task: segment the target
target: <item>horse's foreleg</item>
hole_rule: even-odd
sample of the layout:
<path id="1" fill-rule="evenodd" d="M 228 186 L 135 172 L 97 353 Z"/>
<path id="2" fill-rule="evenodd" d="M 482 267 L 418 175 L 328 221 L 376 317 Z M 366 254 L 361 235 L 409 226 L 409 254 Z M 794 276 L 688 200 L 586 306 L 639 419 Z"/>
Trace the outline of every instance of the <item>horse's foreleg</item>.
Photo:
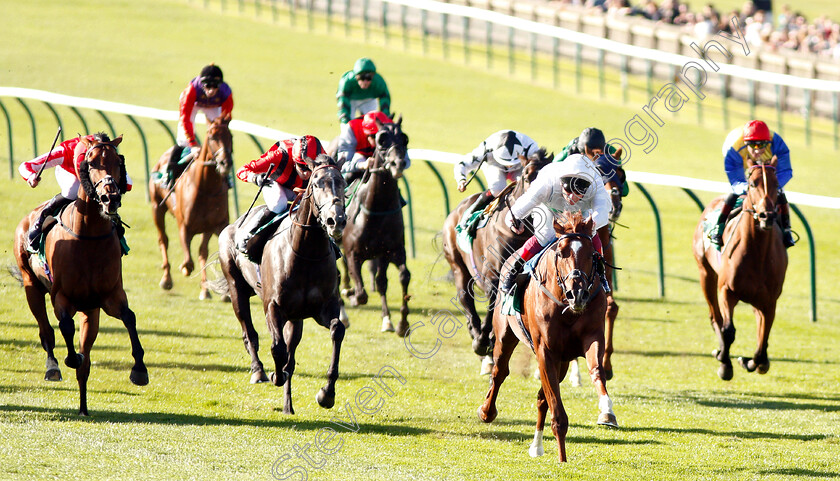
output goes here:
<path id="1" fill-rule="evenodd" d="M 90 355 L 93 345 L 97 337 L 99 331 L 100 311 L 98 308 L 93 310 L 84 312 L 80 321 L 80 354 L 84 356 L 81 366 L 76 370 L 76 376 L 79 387 L 80 395 L 80 402 L 79 415 L 88 416 L 87 399 L 87 382 L 89 378 L 91 364 Z"/>
<path id="2" fill-rule="evenodd" d="M 33 285 L 25 285 L 24 289 L 29 307 L 38 324 L 41 344 L 47 355 L 45 380 L 50 381 L 61 381 L 62 377 L 57 360 L 54 355 L 55 339 L 55 333 L 53 328 L 50 323 L 46 308 L 46 303 L 44 291 Z"/>
<path id="3" fill-rule="evenodd" d="M 288 351 L 287 362 L 283 368 L 286 378 L 284 385 L 284 414 L 294 414 L 292 398 L 291 380 L 295 370 L 295 355 L 296 349 L 302 337 L 303 324 L 303 320 L 291 320 L 286 322 L 283 331 L 284 338 Z"/>
<path id="4" fill-rule="evenodd" d="M 510 372 L 509 365 L 510 359 L 519 341 L 504 319 L 496 320 L 497 324 L 497 340 L 493 351 L 494 365 L 490 377 L 490 386 L 484 402 L 478 409 L 478 415 L 481 420 L 486 423 L 492 422 L 497 416 L 498 412 L 496 406 L 496 401 L 502 384 Z M 504 316 L 499 315 L 500 318 Z"/>
<path id="5" fill-rule="evenodd" d="M 723 380 L 731 380 L 733 376 L 732 365 L 730 355 L 730 348 L 735 339 L 736 330 L 733 319 L 734 309 L 738 301 L 733 292 L 724 286 L 717 290 L 717 302 L 721 319 L 719 326 L 716 323 L 716 332 L 718 336 L 719 344 L 719 349 L 714 354 L 717 360 L 721 363 L 718 370 L 719 377 Z"/>
<path id="6" fill-rule="evenodd" d="M 126 299 L 121 304 L 118 316 L 108 313 L 114 317 L 119 317 L 122 321 L 128 332 L 131 346 L 131 354 L 135 362 L 131 370 L 129 378 L 132 383 L 139 386 L 144 386 L 148 384 L 149 380 L 147 368 L 144 362 L 144 350 L 140 342 L 138 333 L 136 327 L 136 317 L 134 312 L 129 307 Z"/>
<path id="7" fill-rule="evenodd" d="M 54 304 L 54 308 L 55 314 L 59 322 L 59 329 L 65 341 L 68 353 L 64 364 L 73 369 L 78 369 L 82 363 L 83 357 L 81 354 L 76 352 L 74 339 L 75 333 L 75 324 L 73 318 L 76 311 L 70 307 L 65 297 L 60 293 L 55 297 Z"/>
<path id="8" fill-rule="evenodd" d="M 397 265 L 399 272 L 399 279 L 402 289 L 402 304 L 400 309 L 401 319 L 397 329 L 397 336 L 404 337 L 408 335 L 409 327 L 408 316 L 410 312 L 408 305 L 411 296 L 407 293 L 411 278 L 411 274 L 406 265 L 405 260 Z"/>
<path id="9" fill-rule="evenodd" d="M 390 317 L 390 310 L 387 303 L 387 290 L 388 284 L 387 273 L 387 269 L 389 261 L 388 257 L 383 256 L 378 258 L 372 259 L 367 262 L 371 272 L 372 282 L 375 287 L 376 291 L 380 296 L 381 306 L 381 315 L 382 321 L 381 328 L 381 332 L 394 332 L 395 330 Z"/>
<path id="10" fill-rule="evenodd" d="M 209 251 L 208 247 L 212 233 L 208 232 L 204 232 L 201 236 L 200 244 L 198 250 L 198 255 L 200 274 L 200 287 L 199 300 L 206 300 L 211 298 L 210 292 L 206 284 L 207 278 L 206 267 Z"/>
<path id="11" fill-rule="evenodd" d="M 277 303 L 273 301 L 269 301 L 265 310 L 268 330 L 272 340 L 271 351 L 275 364 L 275 371 L 270 377 L 275 386 L 284 386 L 288 374 L 282 371 L 288 360 L 288 352 L 283 335 L 281 331 L 281 326 L 285 326 L 287 319 L 285 314 Z"/>
<path id="12" fill-rule="evenodd" d="M 329 409 L 334 406 L 336 389 L 335 388 L 339 375 L 339 363 L 342 343 L 345 335 L 345 325 L 340 321 L 338 313 L 338 302 L 337 298 L 334 302 L 330 302 L 322 317 L 328 322 L 333 349 L 329 367 L 327 371 L 327 383 L 319 391 L 315 399 L 321 407 Z"/>
<path id="13" fill-rule="evenodd" d="M 181 225 L 179 228 L 179 235 L 180 241 L 184 254 L 184 260 L 179 267 L 182 274 L 187 278 L 193 271 L 195 266 L 190 251 L 191 247 L 192 235 L 188 233 L 185 225 Z"/>
<path id="14" fill-rule="evenodd" d="M 453 268 L 454 281 L 457 292 L 458 303 L 452 302 L 453 305 L 460 310 L 467 320 L 468 331 L 473 341 L 472 348 L 477 355 L 482 356 L 488 354 L 487 346 L 480 345 L 481 328 L 479 322 L 479 317 L 475 307 L 473 288 L 471 281 L 472 279 L 466 267 L 462 265 L 457 268 Z"/>
<path id="15" fill-rule="evenodd" d="M 479 327 L 478 335 L 473 344 L 473 348 L 476 353 L 484 352 L 489 355 L 492 354 L 494 345 L 493 338 L 493 314 L 495 310 L 495 305 L 498 299 L 498 291 L 496 285 L 489 286 L 487 312 L 482 323 Z"/>
<path id="16" fill-rule="evenodd" d="M 547 349 L 538 343 L 536 347 L 536 355 L 539 365 L 542 390 L 545 396 L 546 404 L 552 415 L 551 422 L 552 429 L 558 444 L 558 458 L 560 462 L 567 462 L 565 444 L 565 440 L 568 429 L 568 418 L 561 400 L 559 389 L 559 377 L 557 361 L 553 359 Z"/>
<path id="17" fill-rule="evenodd" d="M 603 360 L 603 364 L 606 380 L 612 379 L 613 375 L 613 370 L 611 362 L 611 357 L 614 351 L 613 340 L 614 325 L 619 311 L 619 306 L 616 302 L 612 294 L 607 296 L 607 307 L 605 319 L 605 328 L 604 332 L 605 338 L 605 346 Z M 610 279 L 609 284 L 613 283 Z"/>
<path id="18" fill-rule="evenodd" d="M 162 289 L 167 290 L 171 289 L 173 285 L 170 271 L 171 267 L 168 257 L 168 250 L 169 240 L 165 230 L 165 222 L 166 206 L 157 206 L 156 199 L 153 197 L 153 220 L 158 232 L 158 242 L 163 261 L 161 267 L 163 270 L 163 275 L 159 284 Z"/>
<path id="19" fill-rule="evenodd" d="M 747 371 L 752 372 L 756 371 L 760 374 L 765 374 L 769 371 L 770 363 L 767 351 L 770 331 L 775 317 L 775 303 L 770 306 L 764 306 L 760 309 L 754 307 L 754 311 L 757 323 L 757 347 L 753 358 L 740 357 L 739 362 Z"/>
<path id="20" fill-rule="evenodd" d="M 603 338 L 598 335 L 598 338 L 590 340 L 588 346 L 586 346 L 585 355 L 591 381 L 595 386 L 595 390 L 599 397 L 599 407 L 600 411 L 597 424 L 613 427 L 618 427 L 617 420 L 612 408 L 612 402 L 607 392 L 605 375 L 601 360 L 603 357 Z"/>

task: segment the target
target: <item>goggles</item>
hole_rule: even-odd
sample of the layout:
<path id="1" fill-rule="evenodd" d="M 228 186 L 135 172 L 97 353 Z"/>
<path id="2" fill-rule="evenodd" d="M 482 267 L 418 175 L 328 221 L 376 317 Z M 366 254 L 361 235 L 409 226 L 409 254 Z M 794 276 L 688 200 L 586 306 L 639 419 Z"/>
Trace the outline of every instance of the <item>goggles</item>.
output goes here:
<path id="1" fill-rule="evenodd" d="M 221 80 L 217 78 L 206 78 L 201 80 L 201 83 L 203 87 L 208 88 L 218 88 L 221 82 Z"/>
<path id="2" fill-rule="evenodd" d="M 356 76 L 357 80 L 362 81 L 372 81 L 374 74 L 372 73 L 361 73 Z"/>
<path id="3" fill-rule="evenodd" d="M 746 143 L 750 148 L 761 149 L 762 149 L 766 147 L 771 143 L 768 141 L 747 141 Z"/>
<path id="4" fill-rule="evenodd" d="M 562 185 L 564 190 L 568 193 L 574 194 L 582 197 L 590 186 L 590 182 L 584 179 L 576 177 L 569 177 L 561 179 Z"/>

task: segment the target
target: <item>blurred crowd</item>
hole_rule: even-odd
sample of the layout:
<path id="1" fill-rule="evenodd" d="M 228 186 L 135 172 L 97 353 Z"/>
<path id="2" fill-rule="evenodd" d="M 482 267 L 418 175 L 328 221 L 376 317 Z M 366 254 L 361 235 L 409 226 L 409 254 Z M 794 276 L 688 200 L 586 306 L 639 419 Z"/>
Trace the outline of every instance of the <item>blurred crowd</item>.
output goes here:
<path id="1" fill-rule="evenodd" d="M 552 5 L 568 5 L 586 8 L 590 11 L 611 15 L 640 17 L 653 21 L 679 26 L 698 38 L 704 38 L 722 31 L 732 33 L 732 17 L 738 17 L 745 39 L 751 46 L 771 51 L 808 53 L 840 60 L 840 25 L 825 16 L 810 20 L 784 3 L 774 14 L 771 0 L 746 1 L 740 10 L 722 12 L 709 2 L 698 11 L 691 11 L 688 5 L 677 0 L 634 0 L 635 4 L 631 4 L 630 0 L 551 0 Z"/>

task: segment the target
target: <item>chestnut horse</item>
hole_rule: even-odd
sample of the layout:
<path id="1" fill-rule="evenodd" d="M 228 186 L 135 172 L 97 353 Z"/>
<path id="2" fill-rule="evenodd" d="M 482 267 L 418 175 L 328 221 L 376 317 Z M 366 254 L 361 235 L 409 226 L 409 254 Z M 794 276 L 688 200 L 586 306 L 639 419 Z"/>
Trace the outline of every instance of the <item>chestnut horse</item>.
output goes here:
<path id="1" fill-rule="evenodd" d="M 201 234 L 201 240 L 198 251 L 200 278 L 200 290 L 199 299 L 209 299 L 210 294 L 206 284 L 206 265 L 210 238 L 214 234 L 218 236 L 222 229 L 229 224 L 228 179 L 232 166 L 232 136 L 228 126 L 231 117 L 219 117 L 209 124 L 205 140 L 197 157 L 192 160 L 178 179 L 171 194 L 166 187 L 156 182 L 149 183 L 149 188 L 154 222 L 158 232 L 158 241 L 163 261 L 163 274 L 159 286 L 167 291 L 173 287 L 168 252 L 169 239 L 165 230 L 165 218 L 167 211 L 176 218 L 184 259 L 179 268 L 184 276 L 189 276 L 195 267 L 191 252 L 191 242 L 194 236 Z M 151 172 L 160 172 L 167 164 L 174 149 L 181 147 L 172 146 L 161 157 Z"/>
<path id="2" fill-rule="evenodd" d="M 455 228 L 459 223 L 464 212 L 482 192 L 465 198 L 448 216 L 443 227 L 443 252 L 453 272 L 459 302 L 464 308 L 469 332 L 472 338 L 472 348 L 478 356 L 487 356 L 493 352 L 492 321 L 496 301 L 499 276 L 501 268 L 508 256 L 522 246 L 533 233 L 531 228 L 521 235 L 513 234 L 504 221 L 510 205 L 526 191 L 542 167 L 552 162 L 554 154 L 546 154 L 545 148 L 541 148 L 527 159 L 521 156 L 522 174 L 513 186 L 509 186 L 490 208 L 491 212 L 485 226 L 477 229 L 471 252 L 465 252 L 458 244 L 456 240 L 457 233 Z M 474 288 L 475 284 L 479 286 L 485 294 L 488 303 L 486 315 L 482 321 L 476 310 Z"/>
<path id="3" fill-rule="evenodd" d="M 501 385 L 510 372 L 509 364 L 512 353 L 520 341 L 529 345 L 535 353 L 539 367 L 541 386 L 537 396 L 537 422 L 534 440 L 529 449 L 530 455 L 535 457 L 544 454 L 542 439 L 546 415 L 549 410 L 552 414 L 551 427 L 558 444 L 560 462 L 566 462 L 565 439 L 568 427 L 568 419 L 560 399 L 559 384 L 564 377 L 571 361 L 585 355 L 591 379 L 599 396 L 600 413 L 597 424 L 618 427 L 606 386 L 606 380 L 602 362 L 604 351 L 604 319 L 606 308 L 606 297 L 595 269 L 595 250 L 592 242 L 593 222 L 591 218 L 583 219 L 581 213 L 571 213 L 562 224 L 554 223 L 559 238 L 539 259 L 532 279 L 525 289 L 521 317 L 504 315 L 499 301 L 494 309 L 493 326 L 496 339 L 493 355 L 495 364 L 491 373 L 490 387 L 485 400 L 478 410 L 479 419 L 491 423 L 497 416 L 496 401 Z"/>
<path id="4" fill-rule="evenodd" d="M 729 348 L 734 341 L 736 330 L 733 321 L 733 311 L 739 300 L 753 305 L 757 323 L 757 348 L 752 358 L 739 357 L 739 362 L 749 372 L 758 371 L 761 375 L 769 371 L 768 341 L 778 299 L 782 291 L 788 260 L 787 253 L 782 240 L 782 232 L 777 222 L 777 210 L 776 201 L 779 189 L 774 158 L 770 164 L 752 164 L 748 170 L 748 187 L 741 212 L 726 227 L 723 234 L 724 243 L 720 252 L 710 245 L 704 231 L 704 219 L 711 215 L 713 220 L 718 218 L 715 209 L 722 205 L 723 197 L 717 198 L 705 209 L 694 234 L 693 251 L 699 267 L 701 287 L 709 307 L 709 316 L 719 344 L 713 355 L 720 363 L 718 374 L 722 380 L 731 380 L 733 372 Z"/>
<path id="5" fill-rule="evenodd" d="M 330 330 L 333 348 L 326 384 L 315 398 L 324 409 L 333 407 L 335 399 L 335 385 L 339 375 L 339 356 L 345 328 L 340 319 L 340 300 L 336 262 L 336 249 L 329 238 L 339 239 L 346 224 L 344 209 L 344 191 L 346 184 L 333 158 L 320 154 L 311 167 L 312 173 L 298 208 L 285 219 L 276 232 L 266 243 L 260 264 L 254 264 L 235 249 L 234 234 L 239 221 L 225 228 L 219 238 L 219 256 L 234 312 L 241 325 L 245 347 L 251 357 L 251 383 L 269 381 L 258 355 L 259 341 L 251 317 L 249 301 L 255 294 L 261 298 L 272 343 L 271 352 L 277 369 L 270 377 L 276 386 L 285 386 L 284 414 L 294 414 L 291 393 L 291 379 L 295 369 L 295 351 L 302 337 L 303 319 L 311 317 L 320 325 Z"/>
<path id="6" fill-rule="evenodd" d="M 136 385 L 148 385 L 148 372 L 143 360 L 144 352 L 138 337 L 135 314 L 129 307 L 122 279 L 122 250 L 116 224 L 120 222 L 118 214 L 122 195 L 127 191 L 127 177 L 123 157 L 116 152 L 122 136 L 110 141 L 106 134 L 95 134 L 93 142 L 82 136 L 81 142 L 87 146 L 87 153 L 79 168 L 80 187 L 77 200 L 58 215 L 57 224 L 45 234 L 43 257 L 27 252 L 26 247 L 29 227 L 44 205 L 25 216 L 16 228 L 14 250 L 30 310 L 38 322 L 41 344 L 47 354 L 45 380 L 61 381 L 61 373 L 54 355 L 55 335 L 47 315 L 45 295 L 49 294 L 55 315 L 68 350 L 65 365 L 76 370 L 80 394 L 79 415 L 88 415 L 87 386 L 91 365 L 91 350 L 99 331 L 101 308 L 108 315 L 122 320 L 129 334 L 134 363 L 129 378 Z M 75 330 L 74 315 L 81 312 L 79 352 L 76 352 L 74 341 Z"/>
<path id="7" fill-rule="evenodd" d="M 353 193 L 347 209 L 348 224 L 344 231 L 342 242 L 342 249 L 345 255 L 343 259 L 345 270 L 342 293 L 347 296 L 351 306 L 367 304 L 368 297 L 361 274 L 361 266 L 367 259 L 371 261 L 370 270 L 381 300 L 382 332 L 394 331 L 386 298 L 387 286 L 387 266 L 393 263 L 399 271 L 399 278 L 402 290 L 401 318 L 396 330 L 397 335 L 404 337 L 408 332 L 408 309 L 410 273 L 406 265 L 405 235 L 401 199 L 398 183 L 406 166 L 408 136 L 401 129 L 401 117 L 396 122 L 387 124 L 378 123 L 379 129 L 375 136 L 376 147 L 368 162 L 363 177 Z M 350 289 L 350 277 L 355 287 Z"/>

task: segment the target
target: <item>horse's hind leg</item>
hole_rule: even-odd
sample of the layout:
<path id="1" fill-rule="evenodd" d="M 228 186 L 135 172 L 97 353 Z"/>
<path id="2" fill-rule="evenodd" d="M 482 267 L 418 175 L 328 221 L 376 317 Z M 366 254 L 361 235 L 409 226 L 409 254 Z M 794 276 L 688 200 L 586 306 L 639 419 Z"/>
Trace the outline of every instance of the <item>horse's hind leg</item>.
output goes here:
<path id="1" fill-rule="evenodd" d="M 192 235 L 188 233 L 185 225 L 181 225 L 179 228 L 179 236 L 182 248 L 184 252 L 184 260 L 179 267 L 182 274 L 187 277 L 192 273 L 195 267 L 190 251 L 191 247 Z"/>
<path id="2" fill-rule="evenodd" d="M 134 312 L 129 308 L 127 300 L 123 300 L 120 304 L 119 315 L 108 314 L 121 319 L 128 332 L 131 346 L 131 354 L 135 362 L 131 370 L 129 378 L 132 383 L 139 386 L 144 386 L 148 384 L 149 380 L 147 368 L 144 362 L 144 350 L 140 342 L 138 333 L 136 327 L 136 317 Z"/>
<path id="3" fill-rule="evenodd" d="M 763 309 L 754 308 L 754 312 L 757 320 L 757 347 L 753 358 L 740 357 L 739 362 L 748 372 L 752 372 L 756 371 L 760 374 L 765 374 L 769 371 L 770 363 L 767 351 L 770 331 L 775 317 L 775 304 L 761 308 Z"/>
<path id="4" fill-rule="evenodd" d="M 303 323 L 302 319 L 301 320 L 287 321 L 283 329 L 284 338 L 288 351 L 287 361 L 283 369 L 286 374 L 286 378 L 284 386 L 284 414 L 294 414 L 292 399 L 291 379 L 294 373 L 296 364 L 295 359 L 295 355 L 296 349 L 302 337 Z"/>
<path id="5" fill-rule="evenodd" d="M 100 313 L 100 309 L 93 309 L 95 310 L 83 312 L 80 321 L 80 354 L 85 357 L 76 372 L 76 376 L 79 387 L 80 395 L 80 403 L 79 414 L 83 416 L 88 416 L 87 399 L 87 382 L 89 378 L 91 365 L 90 354 L 99 331 Z"/>
<path id="6" fill-rule="evenodd" d="M 590 339 L 585 351 L 585 355 L 591 381 L 595 386 L 596 393 L 599 395 L 599 405 L 600 413 L 598 419 L 597 424 L 613 427 L 618 427 L 617 420 L 612 408 L 612 402 L 607 392 L 605 375 L 601 360 L 603 357 L 603 338 Z"/>
<path id="7" fill-rule="evenodd" d="M 568 417 L 563 406 L 559 391 L 560 371 L 558 361 L 554 360 L 548 350 L 541 347 L 537 347 L 536 354 L 540 370 L 540 379 L 543 393 L 545 397 L 547 408 L 552 414 L 551 427 L 558 444 L 558 457 L 560 462 L 567 462 L 565 444 L 565 440 L 568 429 Z M 596 358 L 596 362 L 600 363 L 600 358 Z M 561 374 L 565 375 L 565 371 Z"/>
<path id="8" fill-rule="evenodd" d="M 160 199 L 152 198 L 153 208 L 153 220 L 158 232 L 158 242 L 163 261 L 161 267 L 163 270 L 163 275 L 159 284 L 162 289 L 167 290 L 171 289 L 173 285 L 171 275 L 171 266 L 168 257 L 168 251 L 169 239 L 165 231 L 165 224 L 166 206 L 159 206 Z"/>
<path id="9" fill-rule="evenodd" d="M 38 324 L 39 330 L 39 337 L 43 348 L 47 354 L 45 380 L 50 381 L 61 381 L 62 378 L 59 366 L 54 354 L 55 340 L 55 334 L 54 329 L 50 324 L 46 308 L 45 294 L 42 290 L 31 284 L 24 287 L 25 293 L 29 307 Z"/>
<path id="10" fill-rule="evenodd" d="M 271 374 L 270 378 L 274 385 L 279 387 L 284 385 L 286 380 L 287 374 L 283 369 L 288 360 L 288 352 L 284 337 L 281 331 L 281 326 L 285 326 L 287 319 L 285 314 L 276 302 L 271 301 L 265 310 L 267 324 L 272 340 L 271 351 L 275 364 L 275 372 Z"/>
<path id="11" fill-rule="evenodd" d="M 480 356 L 484 356 L 492 352 L 492 346 L 481 345 L 481 327 L 479 321 L 479 317 L 475 307 L 475 302 L 472 281 L 469 271 L 465 264 L 459 259 L 455 266 L 452 269 L 454 276 L 454 282 L 457 292 L 458 303 L 453 303 L 464 315 L 467 319 L 468 331 L 472 339 L 472 347 L 474 352 Z M 463 307 L 461 310 L 459 305 Z"/>
<path id="12" fill-rule="evenodd" d="M 360 273 L 363 260 L 361 256 L 349 249 L 345 254 L 347 261 L 348 274 L 352 278 L 355 288 L 348 296 L 351 306 L 355 307 L 366 304 L 368 299 L 367 293 L 365 291 L 364 284 Z"/>
<path id="13" fill-rule="evenodd" d="M 546 416 L 548 411 L 548 403 L 545 394 L 544 389 L 541 387 L 538 393 L 536 402 L 537 412 L 537 420 L 534 438 L 529 448 L 529 455 L 532 457 L 538 457 L 544 455 L 543 436 Z M 558 371 L 558 379 L 563 379 L 570 363 L 561 361 Z"/>
<path id="14" fill-rule="evenodd" d="M 613 375 L 613 370 L 611 362 L 611 357 L 614 351 L 613 342 L 613 333 L 615 321 L 620 307 L 614 298 L 613 268 L 609 266 L 615 264 L 612 240 L 607 232 L 605 244 L 603 235 L 602 242 L 604 244 L 604 256 L 607 263 L 605 267 L 605 276 L 611 291 L 607 296 L 607 307 L 605 321 L 605 350 L 603 360 L 603 366 L 606 380 L 612 379 Z"/>
<path id="15" fill-rule="evenodd" d="M 403 337 L 408 336 L 409 328 L 408 316 L 410 312 L 408 305 L 411 296 L 407 293 L 411 278 L 411 274 L 406 265 L 405 255 L 403 253 L 401 262 L 396 263 L 399 273 L 399 279 L 402 289 L 402 304 L 400 309 L 401 319 L 396 332 L 398 336 Z"/>
<path id="16" fill-rule="evenodd" d="M 372 283 L 375 287 L 376 291 L 380 296 L 382 325 L 381 323 L 381 332 L 394 332 L 395 330 L 390 317 L 390 310 L 387 303 L 387 292 L 388 282 L 387 275 L 388 259 L 384 256 L 367 261 L 370 269 Z"/>
<path id="17" fill-rule="evenodd" d="M 207 260 L 209 252 L 208 246 L 212 233 L 208 232 L 204 232 L 201 236 L 201 239 L 198 250 L 198 255 L 200 274 L 200 287 L 199 300 L 206 300 L 211 298 L 209 289 L 206 285 L 207 278 L 206 269 Z"/>

